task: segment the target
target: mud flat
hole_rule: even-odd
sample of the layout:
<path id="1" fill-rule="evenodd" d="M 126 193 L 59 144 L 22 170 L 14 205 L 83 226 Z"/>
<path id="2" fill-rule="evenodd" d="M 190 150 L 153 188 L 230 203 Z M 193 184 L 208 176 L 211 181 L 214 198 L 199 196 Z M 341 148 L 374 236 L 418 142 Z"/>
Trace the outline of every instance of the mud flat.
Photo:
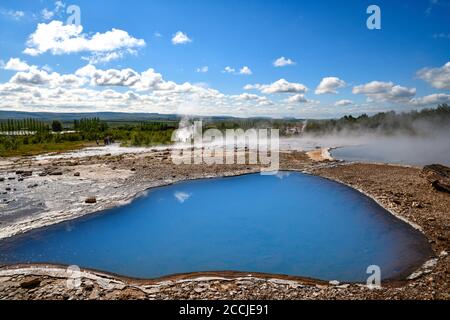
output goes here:
<path id="1" fill-rule="evenodd" d="M 136 280 L 90 270 L 81 270 L 81 286 L 68 286 L 67 280 L 72 275 L 65 266 L 35 265 L 5 266 L 0 268 L 0 298 L 5 299 L 340 299 L 450 299 L 450 259 L 448 255 L 450 220 L 450 195 L 433 190 L 424 178 L 420 177 L 420 169 L 400 166 L 367 164 L 348 164 L 312 157 L 303 152 L 291 151 L 280 154 L 281 169 L 303 171 L 341 182 L 359 190 L 370 196 L 391 212 L 421 230 L 428 239 L 436 255 L 406 280 L 384 282 L 381 289 L 370 289 L 361 284 L 327 283 L 317 280 L 270 275 L 223 272 L 172 276 L 161 279 L 147 280 Z M 12 161 L 3 160 L 0 164 L 0 178 L 5 178 L 0 183 L 0 238 L 5 238 L 37 228 L 76 218 L 94 212 L 126 203 L 149 188 L 168 184 L 182 180 L 244 174 L 259 171 L 259 165 L 173 165 L 168 150 L 156 150 L 134 154 L 107 155 L 76 158 L 23 158 Z M 86 203 L 87 198 L 96 198 L 94 203 Z"/>

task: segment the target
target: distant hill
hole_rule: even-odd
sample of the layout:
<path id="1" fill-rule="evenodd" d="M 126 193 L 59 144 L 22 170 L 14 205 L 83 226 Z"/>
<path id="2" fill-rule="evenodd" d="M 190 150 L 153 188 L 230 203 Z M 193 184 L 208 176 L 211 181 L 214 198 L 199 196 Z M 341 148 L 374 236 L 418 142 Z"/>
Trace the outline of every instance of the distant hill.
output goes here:
<path id="1" fill-rule="evenodd" d="M 0 111 L 0 120 L 10 119 L 21 120 L 19 119 L 34 118 L 43 121 L 59 120 L 63 122 L 69 122 L 83 118 L 100 118 L 100 120 L 111 122 L 124 122 L 147 121 L 180 121 L 183 116 L 175 114 L 142 113 L 132 113 L 110 112 L 79 113 L 63 113 L 41 112 L 4 111 Z M 192 118 L 201 119 L 206 119 L 215 121 L 239 119 L 241 118 L 227 116 L 211 116 L 207 117 L 203 116 L 197 116 L 193 115 Z M 261 120 L 270 118 L 264 117 L 253 117 L 245 119 Z"/>
<path id="2" fill-rule="evenodd" d="M 154 113 L 131 113 L 107 112 L 85 113 L 62 113 L 40 112 L 3 111 L 0 111 L 0 119 L 17 119 L 34 118 L 43 121 L 57 120 L 64 121 L 69 121 L 78 120 L 82 118 L 90 118 L 97 117 L 105 121 L 139 121 L 162 120 L 171 120 L 176 121 L 180 119 L 179 115 L 170 114 L 166 115 Z"/>

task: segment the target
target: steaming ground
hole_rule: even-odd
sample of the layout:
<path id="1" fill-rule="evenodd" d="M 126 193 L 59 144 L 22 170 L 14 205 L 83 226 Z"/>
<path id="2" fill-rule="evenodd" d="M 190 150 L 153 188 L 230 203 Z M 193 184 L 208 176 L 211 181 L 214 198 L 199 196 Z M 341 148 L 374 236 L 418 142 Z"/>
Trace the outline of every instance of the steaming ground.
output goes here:
<path id="1" fill-rule="evenodd" d="M 61 153 L 51 154 L 53 153 L 47 154 L 39 155 L 34 158 L 37 160 L 50 160 L 59 158 L 60 159 L 78 158 L 111 155 L 115 156 L 125 154 L 134 154 L 145 153 L 151 151 L 151 150 L 156 151 L 163 150 L 167 148 L 167 146 L 140 147 L 121 147 L 119 143 L 103 146 L 89 147 L 77 150 Z"/>
<path id="2" fill-rule="evenodd" d="M 450 145 L 448 137 L 440 137 L 432 139 L 428 138 L 419 138 L 399 137 L 397 138 L 381 138 L 368 141 L 363 144 L 341 148 L 332 151 L 332 156 L 337 159 L 341 159 L 349 161 L 375 162 L 407 164 L 421 166 L 437 163 L 450 166 Z"/>
<path id="3" fill-rule="evenodd" d="M 280 150 L 290 150 L 309 151 L 318 148 L 333 148 L 332 155 L 335 159 L 340 159 L 350 161 L 375 162 L 378 163 L 395 163 L 420 166 L 434 163 L 438 163 L 450 166 L 450 151 L 449 134 L 443 134 L 427 137 L 369 135 L 343 135 L 311 136 L 305 135 L 300 137 L 284 138 L 280 138 Z M 52 155 L 42 155 L 35 157 L 39 160 L 49 160 L 57 158 L 77 158 L 93 156 L 116 155 L 131 153 L 137 154 L 147 152 L 151 150 L 162 150 L 175 147 L 173 146 L 134 147 L 122 147 L 118 144 L 107 146 L 92 147 L 65 153 Z M 213 147 L 215 143 L 208 143 L 206 147 Z M 183 147 L 180 143 L 176 147 Z"/>
<path id="4" fill-rule="evenodd" d="M 332 151 L 332 156 L 337 159 L 352 161 L 374 162 L 387 163 L 395 163 L 421 166 L 434 163 L 438 163 L 446 165 L 450 165 L 450 150 L 449 135 L 443 133 L 432 137 L 390 136 L 364 135 L 357 136 L 351 135 L 310 137 L 294 138 L 285 139 L 281 142 L 282 148 L 308 150 L 319 147 L 330 148 L 338 148 Z"/>

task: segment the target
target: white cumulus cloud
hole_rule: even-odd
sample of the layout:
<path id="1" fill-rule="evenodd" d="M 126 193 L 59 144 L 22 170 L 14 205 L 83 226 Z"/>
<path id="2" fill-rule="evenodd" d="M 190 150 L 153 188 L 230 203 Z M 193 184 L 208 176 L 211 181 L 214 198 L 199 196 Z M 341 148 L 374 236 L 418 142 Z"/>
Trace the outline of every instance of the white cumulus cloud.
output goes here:
<path id="1" fill-rule="evenodd" d="M 291 65 L 295 65 L 296 63 L 292 60 L 288 58 L 286 58 L 282 56 L 274 61 L 273 64 L 276 67 L 282 67 Z"/>
<path id="2" fill-rule="evenodd" d="M 415 96 L 416 92 L 416 88 L 409 88 L 393 84 L 392 82 L 373 81 L 368 83 L 354 87 L 352 91 L 355 94 L 363 94 L 375 101 L 400 102 L 407 102 Z"/>
<path id="3" fill-rule="evenodd" d="M 445 89 L 450 90 L 450 62 L 448 62 L 441 67 L 435 68 L 423 68 L 417 72 L 417 76 L 421 79 L 431 84 L 434 88 L 441 89 Z"/>
<path id="4" fill-rule="evenodd" d="M 46 86 L 51 88 L 64 87 L 81 87 L 84 83 L 84 79 L 72 74 L 62 75 L 58 73 L 54 72 L 50 73 L 44 70 L 39 69 L 33 66 L 26 72 L 18 72 L 10 79 L 9 83 L 14 84 L 25 86 L 29 86 L 36 87 Z"/>
<path id="5" fill-rule="evenodd" d="M 302 84 L 298 83 L 291 83 L 284 79 L 279 80 L 274 82 L 270 84 L 255 84 L 253 85 L 249 84 L 243 87 L 246 90 L 258 90 L 263 93 L 266 94 L 289 93 L 304 93 L 308 90 L 307 87 Z"/>
<path id="6" fill-rule="evenodd" d="M 225 73 L 237 75 L 252 75 L 252 71 L 248 66 L 244 66 L 237 70 L 234 67 L 226 66 L 222 72 L 223 73 Z"/>
<path id="7" fill-rule="evenodd" d="M 244 66 L 240 69 L 239 74 L 244 75 L 251 75 L 252 73 L 251 69 L 247 66 Z"/>
<path id="8" fill-rule="evenodd" d="M 225 73 L 235 73 L 236 70 L 233 68 L 229 66 L 226 66 L 222 72 Z"/>
<path id="9" fill-rule="evenodd" d="M 342 80 L 337 77 L 326 77 L 324 78 L 323 78 L 318 86 L 315 91 L 316 94 L 336 94 L 338 93 L 337 89 L 344 87 L 346 85 L 345 81 Z"/>
<path id="10" fill-rule="evenodd" d="M 31 68 L 27 63 L 23 61 L 18 58 L 10 58 L 7 63 L 3 66 L 3 69 L 7 70 L 16 71 L 27 71 Z"/>
<path id="11" fill-rule="evenodd" d="M 305 98 L 304 94 L 296 94 L 292 96 L 288 98 L 287 97 L 287 102 L 290 103 L 305 103 L 309 101 Z"/>
<path id="12" fill-rule="evenodd" d="M 83 33 L 83 27 L 74 25 L 65 25 L 60 21 L 55 20 L 48 23 L 42 23 L 38 24 L 37 29 L 28 37 L 27 46 L 23 53 L 33 56 L 37 56 L 48 52 L 54 55 L 59 55 L 75 53 L 86 52 L 105 55 L 113 53 L 117 53 L 116 57 L 120 57 L 120 54 L 145 46 L 145 41 L 142 39 L 138 39 L 131 36 L 125 31 L 117 29 L 113 29 L 104 33 L 96 33 L 91 36 Z"/>
<path id="13" fill-rule="evenodd" d="M 8 17 L 14 20 L 19 20 L 25 16 L 25 12 L 18 10 L 8 10 L 1 8 L 0 9 L 0 14 L 4 16 Z"/>
<path id="14" fill-rule="evenodd" d="M 45 8 L 41 11 L 41 15 L 44 20 L 49 20 L 54 16 L 54 12 L 49 10 Z"/>
<path id="15" fill-rule="evenodd" d="M 426 96 L 412 99 L 411 102 L 412 105 L 422 107 L 427 106 L 432 107 L 430 106 L 435 106 L 439 104 L 450 104 L 450 96 L 449 94 L 445 94 L 439 93 L 441 94 L 433 94 Z"/>
<path id="16" fill-rule="evenodd" d="M 187 34 L 182 32 L 183 31 L 179 31 L 175 33 L 172 38 L 172 44 L 176 45 L 185 44 L 192 42 L 192 39 L 189 38 Z"/>
<path id="17" fill-rule="evenodd" d="M 115 69 L 101 70 L 97 69 L 92 65 L 88 65 L 76 71 L 76 75 L 79 76 L 84 77 L 89 79 L 92 85 L 103 86 L 132 86 L 141 80 L 141 75 L 133 70 L 129 68 L 119 70 Z"/>
<path id="18" fill-rule="evenodd" d="M 196 69 L 197 74 L 198 73 L 207 73 L 209 71 L 209 67 L 207 66 L 203 66 Z"/>
<path id="19" fill-rule="evenodd" d="M 345 99 L 341 100 L 339 100 L 335 102 L 335 106 L 340 107 L 352 105 L 355 103 L 351 100 Z"/>

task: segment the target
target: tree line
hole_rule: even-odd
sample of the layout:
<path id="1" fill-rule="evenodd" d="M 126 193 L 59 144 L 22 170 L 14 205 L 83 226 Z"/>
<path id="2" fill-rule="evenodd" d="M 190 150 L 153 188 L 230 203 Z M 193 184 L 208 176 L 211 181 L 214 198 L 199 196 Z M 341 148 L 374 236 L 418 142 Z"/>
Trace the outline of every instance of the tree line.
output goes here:
<path id="1" fill-rule="evenodd" d="M 64 126 L 59 120 L 54 120 L 47 123 L 32 118 L 20 120 L 11 119 L 0 121 L 0 131 L 5 134 L 0 134 L 0 156 L 9 154 L 20 155 L 22 150 L 36 149 L 34 146 L 40 145 L 43 152 L 58 145 L 77 146 L 90 143 L 103 144 L 103 141 L 118 141 L 125 146 L 149 146 L 163 144 L 170 144 L 172 135 L 177 126 L 177 122 L 138 122 L 130 124 L 126 123 L 110 127 L 107 122 L 101 120 L 97 117 L 92 118 L 85 118 L 74 120 L 73 124 L 69 123 Z M 7 151 L 14 151 L 13 153 Z"/>
<path id="2" fill-rule="evenodd" d="M 446 104 L 440 104 L 437 108 L 431 109 L 423 109 L 420 111 L 414 111 L 399 113 L 393 111 L 387 112 L 383 112 L 370 116 L 363 114 L 357 117 L 347 115 L 339 119 L 315 120 L 308 120 L 305 129 L 305 133 L 322 135 L 324 134 L 353 133 L 357 132 L 368 133 L 391 134 L 426 135 L 435 132 L 450 129 L 450 107 Z"/>
<path id="3" fill-rule="evenodd" d="M 91 132 L 104 132 L 108 129 L 108 125 L 107 122 L 100 120 L 100 118 L 96 117 L 94 118 L 83 118 L 79 120 L 74 120 L 73 127 L 74 131 Z"/>
<path id="4" fill-rule="evenodd" d="M 12 134 L 14 133 L 23 134 L 31 134 L 37 132 L 47 131 L 51 129 L 48 124 L 42 121 L 32 118 L 28 118 L 24 119 L 8 119 L 5 121 L 0 121 L 0 132 L 8 132 Z"/>

